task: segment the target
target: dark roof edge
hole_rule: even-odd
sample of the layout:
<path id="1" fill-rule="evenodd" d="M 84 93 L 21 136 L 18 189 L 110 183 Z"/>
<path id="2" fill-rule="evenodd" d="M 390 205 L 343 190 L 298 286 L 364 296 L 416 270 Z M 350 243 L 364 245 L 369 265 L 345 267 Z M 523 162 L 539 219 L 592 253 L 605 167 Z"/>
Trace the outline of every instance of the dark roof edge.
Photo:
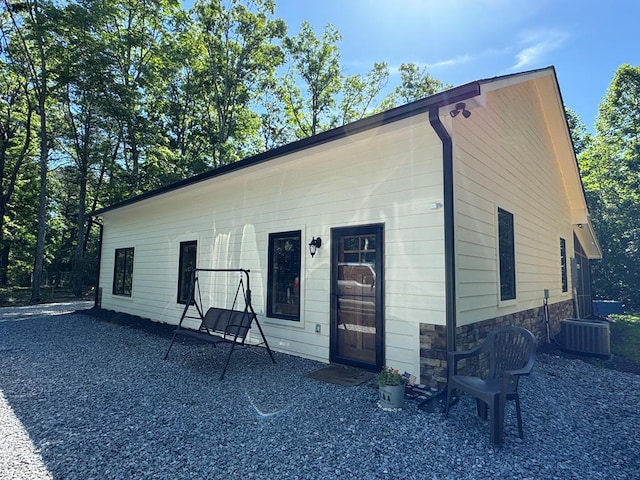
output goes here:
<path id="1" fill-rule="evenodd" d="M 495 81 L 506 80 L 511 78 L 515 78 L 523 76 L 528 76 L 534 74 L 545 72 L 551 72 L 556 77 L 556 71 L 554 66 L 550 64 L 550 66 L 519 72 L 496 76 L 478 80 L 477 83 L 482 84 L 490 83 Z"/>
<path id="2" fill-rule="evenodd" d="M 233 163 L 219 167 L 183 180 L 169 184 L 159 188 L 130 198 L 107 207 L 93 211 L 90 216 L 95 216 L 188 186 L 293 153 L 336 140 L 380 126 L 423 113 L 427 112 L 431 107 L 448 105 L 480 94 L 480 85 L 482 81 L 474 81 L 386 111 L 365 118 L 343 126 L 339 127 L 254 155 Z"/>

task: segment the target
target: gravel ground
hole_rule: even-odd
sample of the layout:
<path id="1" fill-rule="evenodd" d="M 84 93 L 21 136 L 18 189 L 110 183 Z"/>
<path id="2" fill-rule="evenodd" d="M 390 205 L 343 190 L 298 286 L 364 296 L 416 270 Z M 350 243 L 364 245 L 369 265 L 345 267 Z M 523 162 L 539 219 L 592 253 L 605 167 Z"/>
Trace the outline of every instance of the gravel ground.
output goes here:
<path id="1" fill-rule="evenodd" d="M 217 381 L 224 355 L 210 345 L 176 344 L 167 362 L 162 360 L 169 341 L 164 330 L 139 328 L 106 322 L 84 313 L 67 313 L 79 305 L 61 304 L 54 306 L 0 309 L 0 478 L 13 480 L 54 479 L 224 479 L 228 478 L 371 479 L 640 479 L 640 376 L 601 367 L 560 355 L 539 354 L 533 374 L 521 383 L 525 438 L 518 439 L 513 404 L 507 407 L 505 446 L 495 450 L 490 444 L 487 424 L 476 417 L 474 400 L 464 396 L 447 418 L 417 410 L 417 403 L 409 400 L 401 412 L 384 412 L 376 406 L 377 393 L 372 384 L 349 388 L 317 382 L 303 375 L 322 366 L 311 361 L 276 353 L 277 365 L 271 364 L 264 350 L 250 349 L 234 353 L 224 381 Z"/>

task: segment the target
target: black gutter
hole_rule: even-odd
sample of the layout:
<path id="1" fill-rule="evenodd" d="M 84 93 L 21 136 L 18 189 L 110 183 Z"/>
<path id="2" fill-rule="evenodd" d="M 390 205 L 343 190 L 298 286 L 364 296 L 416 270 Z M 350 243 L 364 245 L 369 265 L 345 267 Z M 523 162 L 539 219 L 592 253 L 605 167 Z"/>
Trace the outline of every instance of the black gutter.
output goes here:
<path id="1" fill-rule="evenodd" d="M 439 107 L 435 107 L 429 110 L 429 121 L 432 127 L 442 142 L 443 162 L 443 193 L 444 215 L 444 239 L 445 273 L 446 337 L 447 353 L 455 351 L 456 329 L 457 324 L 456 307 L 456 285 L 455 262 L 455 225 L 454 196 L 453 161 L 453 143 L 451 137 L 439 118 Z"/>
<path id="2" fill-rule="evenodd" d="M 289 154 L 304 150 L 393 122 L 426 112 L 434 108 L 451 104 L 471 98 L 480 94 L 480 85 L 492 81 L 548 70 L 548 67 L 527 72 L 517 73 L 474 81 L 433 95 L 425 98 L 357 121 L 259 154 L 244 159 L 156 189 L 103 208 L 93 211 L 90 216 L 94 216 L 175 190 L 232 172 L 268 161 Z"/>
<path id="3" fill-rule="evenodd" d="M 445 273 L 446 342 L 447 358 L 449 353 L 456 350 L 456 331 L 457 323 L 456 300 L 455 238 L 454 182 L 453 151 L 453 141 L 439 117 L 440 108 L 450 103 L 434 105 L 428 111 L 430 124 L 442 142 L 443 170 L 444 237 Z M 448 380 L 447 384 L 436 393 L 419 404 L 418 409 L 432 413 L 445 413 L 446 407 Z M 455 99 L 461 101 L 480 95 L 480 84 L 478 83 L 476 92 L 468 92 L 467 97 Z"/>
<path id="4" fill-rule="evenodd" d="M 246 158 L 242 160 L 213 169 L 203 173 L 130 198 L 110 206 L 99 209 L 91 213 L 92 217 L 129 205 L 213 178 L 256 165 L 290 154 L 301 151 L 372 129 L 390 123 L 424 113 L 435 107 L 455 103 L 479 94 L 480 82 L 472 82 L 405 105 L 400 106 L 328 131 Z"/>
<path id="5" fill-rule="evenodd" d="M 452 139 L 439 117 L 440 107 L 453 103 L 449 102 L 444 104 L 435 104 L 429 110 L 429 121 L 432 127 L 442 142 L 443 168 L 443 194 L 444 216 L 444 244 L 445 266 L 445 285 L 446 331 L 447 353 L 455 351 L 456 347 L 456 329 L 457 325 L 456 304 L 455 225 L 453 148 Z M 478 81 L 475 90 L 470 90 L 465 91 L 466 96 L 456 98 L 455 102 L 464 100 L 480 95 L 480 85 Z"/>

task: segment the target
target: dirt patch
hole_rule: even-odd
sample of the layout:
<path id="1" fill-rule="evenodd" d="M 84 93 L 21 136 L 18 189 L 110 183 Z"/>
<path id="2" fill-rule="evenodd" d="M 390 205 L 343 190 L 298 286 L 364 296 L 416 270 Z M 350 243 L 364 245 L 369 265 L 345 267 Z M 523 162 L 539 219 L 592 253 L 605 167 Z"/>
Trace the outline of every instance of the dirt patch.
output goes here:
<path id="1" fill-rule="evenodd" d="M 164 337 L 170 338 L 177 326 L 153 321 L 149 319 L 124 313 L 98 308 L 92 308 L 87 310 L 83 310 L 78 312 L 96 319 L 102 321 L 141 330 Z"/>

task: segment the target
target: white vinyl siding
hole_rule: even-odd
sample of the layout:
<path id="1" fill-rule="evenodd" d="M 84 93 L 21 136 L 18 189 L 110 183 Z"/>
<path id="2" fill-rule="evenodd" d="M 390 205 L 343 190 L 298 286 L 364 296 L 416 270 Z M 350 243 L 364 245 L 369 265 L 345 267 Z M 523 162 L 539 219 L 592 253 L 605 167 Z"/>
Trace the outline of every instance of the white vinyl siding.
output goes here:
<path id="1" fill-rule="evenodd" d="M 103 251 L 128 242 L 136 245 L 135 301 L 123 302 L 103 289 L 102 308 L 113 309 L 168 323 L 177 323 L 182 308 L 174 302 L 179 243 L 187 239 L 198 239 L 198 266 L 202 268 L 251 268 L 253 303 L 271 347 L 276 350 L 324 361 L 329 359 L 330 231 L 334 227 L 383 223 L 385 231 L 385 321 L 386 364 L 419 373 L 419 322 L 444 324 L 444 288 L 443 209 L 431 210 L 429 204 L 442 200 L 442 145 L 430 126 L 426 115 L 420 115 L 276 159 L 105 213 Z M 265 317 L 269 233 L 302 230 L 300 323 Z M 232 279 L 219 277 L 215 298 L 204 292 L 205 306 L 231 301 L 236 285 Z M 312 259 L 306 246 L 313 236 L 322 238 L 323 244 Z M 101 272 L 101 286 L 107 285 L 107 274 L 114 271 L 105 256 Z M 321 324 L 321 334 L 315 333 L 315 324 Z"/>
<path id="2" fill-rule="evenodd" d="M 454 152 L 455 164 L 458 324 L 462 325 L 535 307 L 541 305 L 545 289 L 550 289 L 552 300 L 559 300 L 561 288 L 558 265 L 558 235 L 571 236 L 571 207 L 565 192 L 562 174 L 548 130 L 538 94 L 534 82 L 528 82 L 487 93 L 487 107 L 474 109 L 469 119 L 455 119 L 452 123 L 455 134 Z M 514 214 L 516 255 L 516 300 L 501 305 L 497 264 L 497 216 L 495 212 L 499 206 Z"/>

